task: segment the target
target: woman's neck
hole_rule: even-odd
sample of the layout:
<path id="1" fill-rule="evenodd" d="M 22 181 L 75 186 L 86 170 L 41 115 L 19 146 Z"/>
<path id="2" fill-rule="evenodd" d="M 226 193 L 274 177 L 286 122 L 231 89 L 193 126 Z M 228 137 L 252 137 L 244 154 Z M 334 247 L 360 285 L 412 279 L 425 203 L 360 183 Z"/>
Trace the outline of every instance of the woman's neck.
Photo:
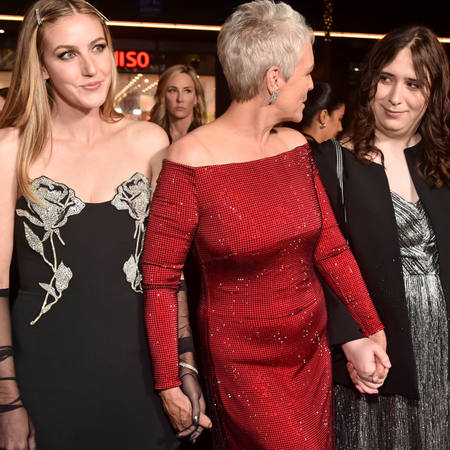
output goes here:
<path id="1" fill-rule="evenodd" d="M 52 123 L 52 135 L 54 139 L 66 140 L 90 143 L 96 140 L 104 131 L 104 126 L 107 122 L 101 118 L 99 108 L 83 110 L 67 107 L 67 105 L 59 106 L 55 105 Z"/>
<path id="2" fill-rule="evenodd" d="M 384 152 L 389 151 L 398 151 L 403 153 L 404 149 L 411 147 L 417 144 L 422 139 L 419 133 L 410 134 L 402 136 L 392 136 L 385 133 L 379 132 L 376 128 L 375 133 L 376 138 L 375 140 L 375 144 L 380 150 Z"/>
<path id="3" fill-rule="evenodd" d="M 178 119 L 169 117 L 169 132 L 173 142 L 187 134 L 192 122 L 193 117 L 191 115 L 182 119 Z"/>

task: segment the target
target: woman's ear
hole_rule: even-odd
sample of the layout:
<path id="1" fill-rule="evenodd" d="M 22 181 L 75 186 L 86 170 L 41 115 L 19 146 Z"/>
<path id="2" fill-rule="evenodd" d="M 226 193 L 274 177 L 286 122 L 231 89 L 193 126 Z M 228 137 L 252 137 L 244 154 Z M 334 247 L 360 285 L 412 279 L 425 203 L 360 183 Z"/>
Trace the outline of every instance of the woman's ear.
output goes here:
<path id="1" fill-rule="evenodd" d="M 42 65 L 42 67 L 43 77 L 45 81 L 49 79 L 50 77 L 44 65 Z"/>
<path id="2" fill-rule="evenodd" d="M 279 67 L 275 66 L 271 66 L 273 67 L 269 68 L 266 74 L 266 81 L 267 89 L 270 96 L 274 92 L 279 90 L 279 87 L 282 79 L 281 74 Z"/>
<path id="3" fill-rule="evenodd" d="M 328 110 L 326 109 L 322 109 L 319 113 L 319 120 L 320 124 L 326 124 L 330 116 L 329 117 Z"/>

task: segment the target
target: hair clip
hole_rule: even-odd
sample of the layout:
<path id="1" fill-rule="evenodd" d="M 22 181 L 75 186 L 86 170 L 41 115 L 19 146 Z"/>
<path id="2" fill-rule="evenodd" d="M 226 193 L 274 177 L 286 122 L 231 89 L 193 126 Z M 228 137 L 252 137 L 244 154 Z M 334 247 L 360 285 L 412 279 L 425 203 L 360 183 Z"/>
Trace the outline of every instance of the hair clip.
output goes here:
<path id="1" fill-rule="evenodd" d="M 86 1 L 86 3 L 94 9 L 106 23 L 107 22 L 110 20 L 96 8 L 93 5 Z"/>
<path id="2" fill-rule="evenodd" d="M 44 26 L 43 21 L 41 19 L 39 11 L 39 8 L 36 8 L 35 13 L 36 11 L 36 17 L 38 25 L 39 26 Z"/>

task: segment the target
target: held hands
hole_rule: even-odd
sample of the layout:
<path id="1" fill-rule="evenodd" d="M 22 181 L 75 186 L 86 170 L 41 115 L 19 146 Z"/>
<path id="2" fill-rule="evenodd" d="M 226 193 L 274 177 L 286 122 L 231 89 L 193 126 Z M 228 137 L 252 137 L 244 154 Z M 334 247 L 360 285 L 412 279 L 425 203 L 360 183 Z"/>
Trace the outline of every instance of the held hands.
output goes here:
<path id="1" fill-rule="evenodd" d="M 159 394 L 162 400 L 164 409 L 167 414 L 172 425 L 178 432 L 177 437 L 182 438 L 188 436 L 191 442 L 195 443 L 196 439 L 200 436 L 204 428 L 210 429 L 212 426 L 211 420 L 205 415 L 206 405 L 200 386 L 197 380 L 197 375 L 189 369 L 185 368 L 181 368 L 180 373 L 180 377 L 182 381 L 182 386 L 160 391 Z"/>
<path id="2" fill-rule="evenodd" d="M 382 386 L 388 374 L 391 364 L 388 356 L 385 351 L 386 347 L 386 337 L 384 329 L 368 337 L 352 341 L 342 344 L 342 348 L 348 360 L 347 366 L 350 376 L 358 391 L 362 393 L 374 394 L 378 393 L 378 388 Z"/>

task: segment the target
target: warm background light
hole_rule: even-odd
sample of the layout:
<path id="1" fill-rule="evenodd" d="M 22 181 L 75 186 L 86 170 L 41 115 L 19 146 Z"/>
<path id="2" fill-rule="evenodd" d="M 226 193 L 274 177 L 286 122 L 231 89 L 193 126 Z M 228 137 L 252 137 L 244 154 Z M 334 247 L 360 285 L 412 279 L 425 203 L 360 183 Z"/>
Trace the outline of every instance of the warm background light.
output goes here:
<path id="1" fill-rule="evenodd" d="M 106 23 L 111 27 L 116 26 L 120 27 L 141 28 L 174 29 L 183 30 L 208 31 L 219 32 L 221 27 L 219 26 L 205 25 L 185 24 L 167 23 L 145 22 L 119 21 L 112 20 Z M 333 38 L 345 38 L 368 39 L 381 39 L 385 34 L 356 33 L 346 32 L 334 32 L 332 31 L 328 34 Z M 0 21 L 22 21 L 24 16 L 12 15 L 0 15 Z M 325 37 L 325 31 L 314 31 L 314 35 L 318 37 Z M 440 37 L 439 40 L 443 43 L 450 43 L 450 38 L 446 38 Z"/>

